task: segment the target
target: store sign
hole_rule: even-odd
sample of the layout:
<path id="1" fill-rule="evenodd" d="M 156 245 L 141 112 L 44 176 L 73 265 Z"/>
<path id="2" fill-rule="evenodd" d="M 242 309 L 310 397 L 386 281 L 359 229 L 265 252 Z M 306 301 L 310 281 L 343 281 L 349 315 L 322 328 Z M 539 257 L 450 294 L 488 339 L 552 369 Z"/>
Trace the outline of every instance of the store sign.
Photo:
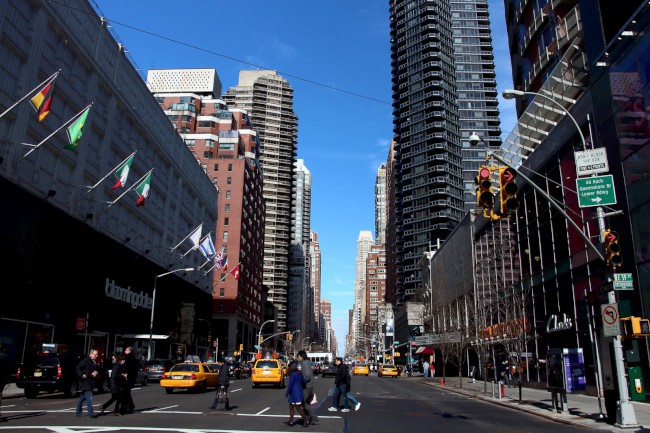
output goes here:
<path id="1" fill-rule="evenodd" d="M 558 332 L 568 330 L 572 328 L 572 319 L 565 314 L 563 314 L 561 318 L 558 315 L 552 314 L 547 321 L 546 329 L 547 333 Z"/>
<path id="2" fill-rule="evenodd" d="M 114 280 L 110 280 L 107 276 L 105 287 L 105 295 L 110 298 L 119 301 L 129 303 L 133 309 L 140 307 L 147 309 L 151 309 L 152 307 L 153 301 L 149 294 L 142 292 L 144 291 L 136 292 L 131 290 L 130 285 L 124 288 L 116 284 Z"/>

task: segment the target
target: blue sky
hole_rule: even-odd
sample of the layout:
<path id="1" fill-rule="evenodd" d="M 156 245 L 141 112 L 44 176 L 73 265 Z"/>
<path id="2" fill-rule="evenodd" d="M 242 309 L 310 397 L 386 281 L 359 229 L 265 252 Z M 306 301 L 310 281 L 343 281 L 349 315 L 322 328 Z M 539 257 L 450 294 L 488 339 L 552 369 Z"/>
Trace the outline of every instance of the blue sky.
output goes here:
<path id="1" fill-rule="evenodd" d="M 386 159 L 392 128 L 388 3 L 384 0 L 335 0 L 325 1 L 285 0 L 280 3 L 261 0 L 222 1 L 216 0 L 95 0 L 121 41 L 145 76 L 148 69 L 177 68 L 216 68 L 224 90 L 237 84 L 239 71 L 245 69 L 274 69 L 288 80 L 294 89 L 294 109 L 299 118 L 298 157 L 303 159 L 313 178 L 311 228 L 318 233 L 322 254 L 322 296 L 332 302 L 332 321 L 339 344 L 339 352 L 343 354 L 348 327 L 348 310 L 352 308 L 355 273 L 356 241 L 361 230 L 374 231 L 374 183 L 377 169 Z M 499 91 L 511 87 L 510 71 L 502 0 L 489 0 Z M 509 132 L 516 121 L 512 101 L 501 101 L 502 131 Z"/>

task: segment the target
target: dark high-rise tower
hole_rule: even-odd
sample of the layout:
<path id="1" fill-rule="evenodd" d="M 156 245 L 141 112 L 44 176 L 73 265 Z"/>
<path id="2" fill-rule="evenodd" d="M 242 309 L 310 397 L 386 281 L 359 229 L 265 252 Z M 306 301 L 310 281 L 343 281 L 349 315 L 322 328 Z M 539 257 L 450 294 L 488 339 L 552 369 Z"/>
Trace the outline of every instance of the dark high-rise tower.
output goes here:
<path id="1" fill-rule="evenodd" d="M 440 239 L 445 239 L 464 215 L 461 148 L 459 127 L 450 0 L 389 0 L 392 80 L 395 144 L 394 189 L 396 238 L 394 248 L 396 259 L 396 277 L 394 289 L 387 292 L 396 294 L 389 302 L 400 303 L 415 293 L 415 287 L 421 284 L 421 276 L 417 264 L 423 253 Z"/>

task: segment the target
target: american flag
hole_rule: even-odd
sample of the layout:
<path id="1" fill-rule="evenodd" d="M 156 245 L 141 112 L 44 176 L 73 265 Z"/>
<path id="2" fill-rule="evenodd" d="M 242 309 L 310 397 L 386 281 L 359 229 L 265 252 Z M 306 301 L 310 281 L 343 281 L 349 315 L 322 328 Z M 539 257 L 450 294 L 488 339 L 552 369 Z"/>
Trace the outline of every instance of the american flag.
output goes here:
<path id="1" fill-rule="evenodd" d="M 224 248 L 222 247 L 214 257 L 215 268 L 219 270 L 221 266 L 221 262 L 224 256 Z"/>

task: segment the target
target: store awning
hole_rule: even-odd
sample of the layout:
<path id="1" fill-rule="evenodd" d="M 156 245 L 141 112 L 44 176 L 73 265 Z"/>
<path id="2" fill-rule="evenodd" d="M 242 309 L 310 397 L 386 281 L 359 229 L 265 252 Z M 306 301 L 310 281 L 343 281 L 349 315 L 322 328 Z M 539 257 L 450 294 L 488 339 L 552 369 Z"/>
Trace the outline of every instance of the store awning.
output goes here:
<path id="1" fill-rule="evenodd" d="M 150 338 L 150 334 L 123 334 L 118 336 L 126 339 L 130 339 L 147 340 Z M 153 334 L 151 337 L 152 340 L 167 340 L 172 338 L 172 337 L 168 335 Z"/>
<path id="2" fill-rule="evenodd" d="M 417 356 L 417 354 L 426 355 L 433 355 L 434 353 L 433 348 L 431 347 L 427 347 L 421 346 L 420 348 L 419 346 L 415 353 Z"/>

